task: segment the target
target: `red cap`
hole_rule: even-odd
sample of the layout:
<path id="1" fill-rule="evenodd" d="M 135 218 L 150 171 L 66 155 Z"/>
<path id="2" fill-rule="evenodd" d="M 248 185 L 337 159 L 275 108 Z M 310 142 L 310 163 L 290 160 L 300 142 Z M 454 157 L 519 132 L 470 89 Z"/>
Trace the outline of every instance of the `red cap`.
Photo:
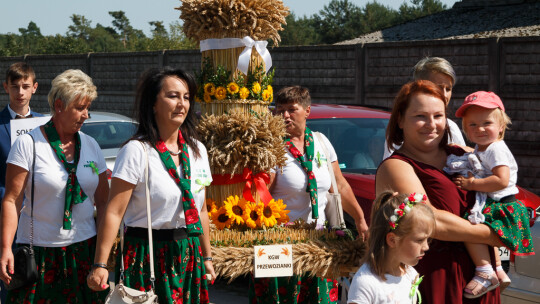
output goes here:
<path id="1" fill-rule="evenodd" d="M 491 109 L 500 108 L 504 113 L 505 109 L 501 100 L 495 93 L 491 92 L 482 91 L 478 91 L 467 96 L 464 101 L 461 107 L 456 111 L 455 116 L 458 117 L 463 117 L 466 110 L 471 106 L 478 106 L 484 108 Z"/>

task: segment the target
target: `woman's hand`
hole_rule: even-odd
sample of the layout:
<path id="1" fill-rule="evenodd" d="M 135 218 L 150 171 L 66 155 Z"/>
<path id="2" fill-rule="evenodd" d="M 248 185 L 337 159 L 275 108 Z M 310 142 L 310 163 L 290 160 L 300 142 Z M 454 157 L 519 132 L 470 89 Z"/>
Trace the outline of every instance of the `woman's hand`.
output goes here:
<path id="1" fill-rule="evenodd" d="M 358 234 L 358 238 L 364 240 L 362 241 L 367 241 L 368 237 L 368 226 L 363 216 L 359 221 L 355 221 L 355 223 L 359 236 Z"/>
<path id="2" fill-rule="evenodd" d="M 213 265 L 212 261 L 204 261 L 205 268 L 206 270 L 206 274 L 211 276 L 211 280 L 210 284 L 213 284 L 215 280 L 216 276 L 213 266 Z"/>
<path id="3" fill-rule="evenodd" d="M 108 282 L 109 273 L 107 269 L 100 267 L 93 267 L 87 277 L 87 283 L 89 288 L 95 291 L 102 291 L 108 288 L 109 287 Z"/>
<path id="4" fill-rule="evenodd" d="M 14 257 L 11 248 L 8 248 L 3 250 L 0 260 L 0 278 L 6 285 L 10 283 L 11 279 L 11 276 L 14 272 Z"/>

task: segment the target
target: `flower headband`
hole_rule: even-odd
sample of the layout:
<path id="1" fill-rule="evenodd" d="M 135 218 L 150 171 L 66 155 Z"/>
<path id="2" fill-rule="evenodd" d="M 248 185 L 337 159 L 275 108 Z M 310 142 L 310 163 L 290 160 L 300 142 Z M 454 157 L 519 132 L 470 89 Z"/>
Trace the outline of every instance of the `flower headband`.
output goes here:
<path id="1" fill-rule="evenodd" d="M 396 229 L 398 221 L 406 214 L 410 212 L 414 204 L 421 203 L 426 203 L 427 197 L 425 194 L 413 193 L 406 198 L 405 198 L 403 203 L 401 203 L 399 207 L 394 210 L 394 214 L 389 218 L 389 224 L 392 230 Z"/>

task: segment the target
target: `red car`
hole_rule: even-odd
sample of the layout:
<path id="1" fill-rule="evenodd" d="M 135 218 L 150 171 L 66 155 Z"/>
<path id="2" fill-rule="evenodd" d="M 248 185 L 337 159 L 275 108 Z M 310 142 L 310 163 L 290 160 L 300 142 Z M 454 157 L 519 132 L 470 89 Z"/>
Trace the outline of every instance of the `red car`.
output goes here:
<path id="1" fill-rule="evenodd" d="M 310 129 L 324 133 L 332 144 L 338 156 L 339 164 L 344 176 L 351 186 L 355 195 L 365 214 L 366 219 L 369 225 L 372 202 L 375 198 L 375 176 L 376 170 L 382 159 L 386 127 L 391 114 L 385 111 L 356 106 L 312 104 L 311 113 L 308 119 L 307 124 Z M 536 217 L 536 212 L 540 211 L 540 197 L 520 187 L 520 192 L 516 197 L 523 202 L 528 209 L 532 226 Z M 347 222 L 354 223 L 350 217 Z"/>

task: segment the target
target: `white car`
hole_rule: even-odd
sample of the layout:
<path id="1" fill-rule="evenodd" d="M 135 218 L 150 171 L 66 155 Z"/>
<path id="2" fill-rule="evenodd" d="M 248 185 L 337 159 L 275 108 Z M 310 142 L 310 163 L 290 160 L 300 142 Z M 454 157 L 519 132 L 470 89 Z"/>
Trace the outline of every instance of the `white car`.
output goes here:
<path id="1" fill-rule="evenodd" d="M 137 129 L 138 124 L 128 117 L 119 114 L 104 112 L 90 112 L 89 117 L 84 123 L 81 129 L 81 131 L 95 139 L 101 148 L 107 164 L 109 179 L 114 167 L 117 154 L 123 143 L 130 139 Z"/>
<path id="2" fill-rule="evenodd" d="M 540 303 L 540 216 L 537 216 L 533 226 L 530 227 L 534 246 L 536 254 L 531 256 L 511 256 L 508 274 L 512 282 L 510 286 L 505 289 L 501 296 L 501 302 L 504 304 L 525 304 Z"/>

